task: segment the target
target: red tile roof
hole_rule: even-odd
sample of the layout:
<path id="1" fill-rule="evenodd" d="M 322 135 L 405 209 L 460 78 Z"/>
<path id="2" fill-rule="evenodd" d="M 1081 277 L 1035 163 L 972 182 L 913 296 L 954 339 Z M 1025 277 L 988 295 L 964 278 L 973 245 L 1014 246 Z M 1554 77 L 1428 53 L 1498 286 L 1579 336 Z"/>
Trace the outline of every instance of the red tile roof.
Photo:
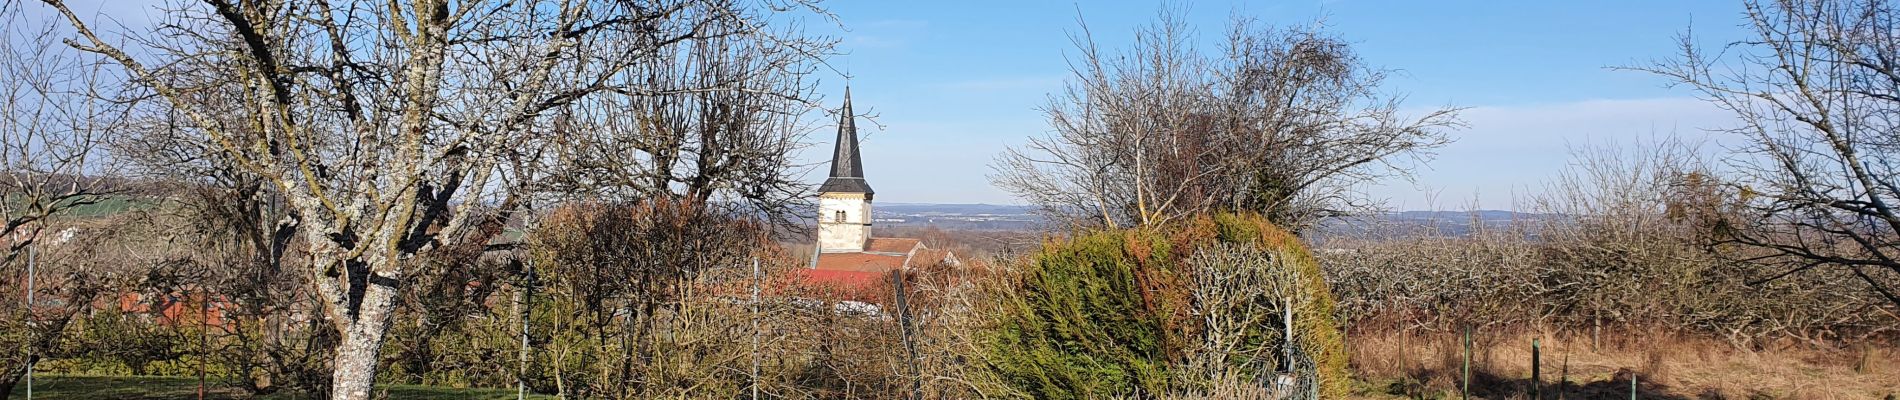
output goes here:
<path id="1" fill-rule="evenodd" d="M 880 273 L 902 269 L 908 256 L 871 253 L 857 253 L 820 253 L 814 269 L 822 270 L 872 272 Z"/>
<path id="2" fill-rule="evenodd" d="M 931 249 L 923 245 L 920 239 L 908 238 L 872 238 L 867 241 L 863 252 L 840 252 L 819 254 L 813 266 L 814 269 L 848 271 L 879 272 L 932 266 L 940 263 L 961 264 L 954 254 L 947 250 Z"/>
<path id="3" fill-rule="evenodd" d="M 802 279 L 803 290 L 806 294 L 836 300 L 850 300 L 874 303 L 878 303 L 889 297 L 891 290 L 889 272 L 850 271 L 815 269 L 803 269 L 798 271 Z"/>
<path id="4" fill-rule="evenodd" d="M 865 245 L 865 252 L 904 253 L 908 253 L 921 247 L 921 239 L 905 238 L 871 238 Z"/>
<path id="5" fill-rule="evenodd" d="M 932 249 L 925 248 L 918 251 L 912 255 L 909 264 L 909 268 L 921 268 L 934 266 L 938 264 L 946 264 L 955 265 L 961 263 L 950 250 Z"/>
<path id="6" fill-rule="evenodd" d="M 889 280 L 891 271 L 903 271 L 907 274 L 916 269 L 936 266 L 940 264 L 956 265 L 960 263 L 951 251 L 926 248 L 919 239 L 907 238 L 873 238 L 868 240 L 863 252 L 839 252 L 818 254 L 812 268 L 801 270 L 799 277 L 805 289 L 822 291 L 821 297 L 876 302 L 889 295 L 890 287 Z"/>

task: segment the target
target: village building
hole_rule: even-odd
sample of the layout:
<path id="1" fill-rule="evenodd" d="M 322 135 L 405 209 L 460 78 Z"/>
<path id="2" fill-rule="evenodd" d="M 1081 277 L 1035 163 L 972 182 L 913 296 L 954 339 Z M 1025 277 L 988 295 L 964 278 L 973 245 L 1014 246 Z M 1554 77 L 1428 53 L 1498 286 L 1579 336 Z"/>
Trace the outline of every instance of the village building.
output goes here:
<path id="1" fill-rule="evenodd" d="M 960 261 L 949 250 L 931 249 L 917 238 L 874 237 L 872 212 L 875 193 L 865 177 L 848 87 L 841 108 L 837 136 L 828 179 L 819 187 L 816 241 L 810 270 L 806 275 L 814 280 L 855 285 L 879 281 L 894 272 L 904 272 L 936 265 L 959 265 Z"/>

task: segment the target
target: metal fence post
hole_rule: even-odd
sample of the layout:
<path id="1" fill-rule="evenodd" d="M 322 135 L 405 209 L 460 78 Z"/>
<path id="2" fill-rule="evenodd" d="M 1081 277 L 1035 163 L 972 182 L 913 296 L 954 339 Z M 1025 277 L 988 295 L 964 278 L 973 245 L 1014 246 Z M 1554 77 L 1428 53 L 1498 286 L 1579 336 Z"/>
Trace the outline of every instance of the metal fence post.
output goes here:
<path id="1" fill-rule="evenodd" d="M 1472 327 L 1466 326 L 1464 330 L 1463 341 L 1463 361 L 1461 394 L 1461 398 L 1468 400 L 1470 397 L 1470 371 L 1472 350 L 1471 335 Z"/>
<path id="2" fill-rule="evenodd" d="M 536 274 L 533 268 L 533 260 L 531 254 L 524 263 L 525 274 L 520 294 L 521 301 L 516 304 L 520 321 L 520 344 L 519 365 L 517 375 L 517 400 L 525 400 L 526 388 L 526 376 L 531 359 L 531 347 L 530 324 L 533 291 L 536 284 Z"/>
<path id="3" fill-rule="evenodd" d="M 26 321 L 29 328 L 29 339 L 34 333 L 32 329 L 36 324 L 37 318 L 34 317 L 34 305 L 36 254 L 35 248 L 38 242 L 32 242 L 26 247 L 27 255 L 26 303 L 25 311 Z M 26 344 L 26 369 L 25 373 L 26 395 L 27 400 L 33 399 L 33 393 L 35 358 L 32 340 Z"/>
<path id="4" fill-rule="evenodd" d="M 1538 339 L 1534 338 L 1532 342 L 1531 385 L 1530 395 L 1534 399 L 1541 399 L 1541 370 L 1540 366 L 1541 362 L 1540 344 Z"/>
<path id="5" fill-rule="evenodd" d="M 1285 369 L 1290 373 L 1295 373 L 1294 352 L 1293 311 L 1292 301 L 1291 297 L 1283 298 L 1283 327 L 1284 331 L 1283 338 L 1283 342 L 1285 357 Z"/>
<path id="6" fill-rule="evenodd" d="M 205 399 L 206 383 L 206 360 L 209 356 L 208 333 L 210 327 L 208 315 L 209 307 L 209 293 L 201 285 L 198 291 L 201 298 L 199 299 L 200 305 L 200 340 L 199 359 L 197 365 L 197 400 Z"/>

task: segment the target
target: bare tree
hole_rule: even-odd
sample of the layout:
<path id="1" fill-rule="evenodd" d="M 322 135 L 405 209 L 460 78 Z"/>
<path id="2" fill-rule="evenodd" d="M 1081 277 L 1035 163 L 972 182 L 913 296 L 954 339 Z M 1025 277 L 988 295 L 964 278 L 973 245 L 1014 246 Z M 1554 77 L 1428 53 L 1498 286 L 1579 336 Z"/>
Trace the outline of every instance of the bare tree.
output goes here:
<path id="1" fill-rule="evenodd" d="M 109 58 L 170 112 L 190 137 L 265 180 L 284 201 L 290 217 L 283 222 L 308 241 L 307 261 L 299 267 L 341 340 L 333 359 L 332 398 L 367 399 L 399 292 L 423 269 L 455 266 L 429 262 L 431 253 L 489 243 L 525 201 L 528 176 L 507 164 L 528 158 L 556 128 L 554 114 L 604 93 L 643 93 L 645 83 L 627 77 L 639 63 L 667 44 L 703 37 L 759 37 L 799 48 L 799 38 L 779 39 L 760 10 L 816 10 L 811 4 L 796 0 L 755 5 L 736 1 L 449 1 L 211 0 L 167 10 L 167 24 L 136 41 L 144 48 L 125 51 L 58 0 L 43 0 L 72 25 L 76 37 L 67 44 Z"/>
<path id="2" fill-rule="evenodd" d="M 89 63 L 74 52 L 46 40 L 51 30 L 37 29 L 20 15 L 18 7 L 0 7 L 0 21 L 5 21 L 4 40 L 0 45 L 0 116 L 0 199 L 0 214 L 5 218 L 0 234 L 8 238 L 4 261 L 11 265 L 25 249 L 44 237 L 48 219 L 81 207 L 96 204 L 117 189 L 108 180 L 111 165 L 105 162 L 104 139 L 125 110 L 96 96 L 98 89 L 113 85 L 94 63 Z"/>
<path id="3" fill-rule="evenodd" d="M 1193 316 L 1199 319 L 1200 341 L 1190 347 L 1184 368 L 1194 372 L 1184 375 L 1211 381 L 1231 375 L 1244 376 L 1261 382 L 1263 373 L 1287 365 L 1285 349 L 1290 338 L 1284 337 L 1282 317 L 1288 308 L 1313 301 L 1298 288 L 1316 283 L 1302 281 L 1294 266 L 1287 265 L 1286 255 L 1263 250 L 1249 245 L 1218 244 L 1196 250 L 1187 261 L 1195 271 L 1189 296 Z M 1195 381 L 1196 385 L 1209 382 Z"/>
<path id="4" fill-rule="evenodd" d="M 1517 200 L 1529 212 L 1506 221 L 1474 219 L 1461 229 L 1437 229 L 1438 221 L 1386 221 L 1371 234 L 1326 238 L 1328 250 L 1320 253 L 1331 289 L 1340 295 L 1340 317 L 1362 332 L 1454 332 L 1467 326 L 1491 332 L 1531 327 L 1576 333 L 1594 341 L 1604 334 L 1668 331 L 1725 339 L 1738 348 L 1759 348 L 1774 343 L 1800 342 L 1824 348 L 1889 335 L 1897 328 L 1893 305 L 1869 290 L 1848 269 L 1822 269 L 1765 283 L 1749 283 L 1780 269 L 1776 266 L 1732 263 L 1732 258 L 1766 254 L 1767 250 L 1729 244 L 1708 247 L 1710 237 L 1721 238 L 1717 224 L 1740 212 L 1734 193 L 1724 188 L 1706 151 L 1677 139 L 1665 139 L 1575 148 L 1569 166 L 1550 179 L 1541 189 Z"/>
<path id="5" fill-rule="evenodd" d="M 1727 131 L 1748 141 L 1733 163 L 1739 174 L 1732 191 L 1749 213 L 1724 221 L 1723 241 L 1772 251 L 1769 255 L 1746 257 L 1742 261 L 1786 263 L 1784 271 L 1762 278 L 1763 282 L 1822 267 L 1847 269 L 1893 304 L 1900 305 L 1900 209 L 1900 120 L 1900 24 L 1900 15 L 1892 4 L 1883 0 L 1780 0 L 1746 2 L 1746 22 L 1753 36 L 1712 50 L 1683 35 L 1679 57 L 1632 69 L 1656 73 L 1699 92 L 1703 98 L 1735 114 L 1740 125 Z"/>
<path id="6" fill-rule="evenodd" d="M 572 321 L 594 340 L 605 358 L 616 362 L 602 363 L 592 396 L 609 395 L 620 398 L 661 396 L 676 389 L 667 372 L 677 367 L 657 364 L 656 355 L 679 350 L 664 348 L 663 337 L 672 334 L 664 329 L 664 316 L 677 316 L 696 285 L 718 281 L 703 278 L 734 273 L 749 257 L 762 253 L 766 231 L 744 217 L 728 214 L 686 201 L 662 197 L 636 204 L 574 204 L 554 211 L 536 232 L 532 243 L 539 275 L 548 277 L 547 296 L 573 303 L 561 320 Z M 605 355 L 616 346 L 619 354 Z"/>
<path id="7" fill-rule="evenodd" d="M 17 4 L 0 3 L 0 222 L 0 235 L 5 244 L 0 250 L 0 286 L 7 299 L 0 304 L 0 398 L 5 398 L 27 370 L 57 344 L 70 320 L 108 286 L 102 273 L 91 268 L 98 259 L 88 256 L 87 238 L 74 238 L 81 233 L 71 215 L 106 200 L 122 186 L 106 178 L 113 171 L 102 147 L 102 138 L 113 128 L 124 108 L 100 99 L 94 91 L 113 82 L 75 51 L 49 42 L 44 25 L 27 22 Z"/>
<path id="8" fill-rule="evenodd" d="M 1436 109 L 1412 119 L 1397 111 L 1402 99 L 1377 92 L 1386 71 L 1365 66 L 1346 42 L 1314 28 L 1272 28 L 1250 19 L 1235 19 L 1219 57 L 1196 49 L 1194 33 L 1176 13 L 1165 11 L 1155 24 L 1138 29 L 1134 46 L 1122 54 L 1105 54 L 1086 29 L 1072 39 L 1081 53 L 1071 61 L 1073 75 L 1065 91 L 1053 96 L 1045 109 L 1054 131 L 1049 137 L 1033 138 L 1025 148 L 1012 149 L 997 160 L 992 181 L 1066 222 L 1084 225 L 1117 226 L 1164 223 L 1192 213 L 1213 209 L 1259 211 L 1286 225 L 1300 227 L 1324 217 L 1369 205 L 1349 191 L 1352 184 L 1408 175 L 1400 161 L 1425 159 L 1431 150 L 1448 142 L 1442 131 L 1459 126 L 1455 109 Z"/>
<path id="9" fill-rule="evenodd" d="M 670 197 L 697 206 L 724 207 L 764 217 L 784 226 L 809 212 L 809 187 L 801 181 L 794 156 L 805 146 L 804 139 L 809 130 L 802 118 L 815 108 L 813 86 L 804 79 L 818 68 L 823 60 L 812 56 L 831 52 L 832 40 L 814 38 L 789 44 L 767 37 L 709 36 L 661 46 L 629 67 L 627 73 L 613 78 L 618 85 L 639 89 L 589 98 L 557 117 L 558 161 L 545 180 L 552 192 L 587 198 L 636 202 Z M 717 27 L 721 24 L 743 24 L 744 20 L 725 21 L 673 21 L 730 30 L 741 27 Z"/>

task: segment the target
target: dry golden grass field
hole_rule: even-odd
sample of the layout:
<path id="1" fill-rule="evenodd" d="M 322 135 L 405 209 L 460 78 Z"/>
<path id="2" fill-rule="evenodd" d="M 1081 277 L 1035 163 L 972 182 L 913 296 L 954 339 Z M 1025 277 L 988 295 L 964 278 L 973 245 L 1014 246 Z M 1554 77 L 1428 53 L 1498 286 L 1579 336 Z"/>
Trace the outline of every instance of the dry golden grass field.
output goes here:
<path id="1" fill-rule="evenodd" d="M 1531 342 L 1534 337 L 1542 343 L 1542 398 L 1556 399 L 1558 385 L 1564 382 L 1563 399 L 1630 399 L 1632 374 L 1637 378 L 1637 398 L 1647 399 L 1900 399 L 1900 352 L 1890 346 L 1852 346 L 1848 348 L 1826 348 L 1783 342 L 1763 349 L 1741 349 L 1719 340 L 1680 337 L 1667 332 L 1599 336 L 1595 347 L 1589 335 L 1516 334 L 1474 337 L 1471 372 L 1473 398 L 1502 399 L 1531 399 Z M 1389 334 L 1357 334 L 1350 339 L 1353 366 L 1361 381 L 1354 398 L 1373 399 L 1420 398 L 1458 398 L 1463 363 L 1461 339 L 1455 334 L 1403 335 Z"/>

